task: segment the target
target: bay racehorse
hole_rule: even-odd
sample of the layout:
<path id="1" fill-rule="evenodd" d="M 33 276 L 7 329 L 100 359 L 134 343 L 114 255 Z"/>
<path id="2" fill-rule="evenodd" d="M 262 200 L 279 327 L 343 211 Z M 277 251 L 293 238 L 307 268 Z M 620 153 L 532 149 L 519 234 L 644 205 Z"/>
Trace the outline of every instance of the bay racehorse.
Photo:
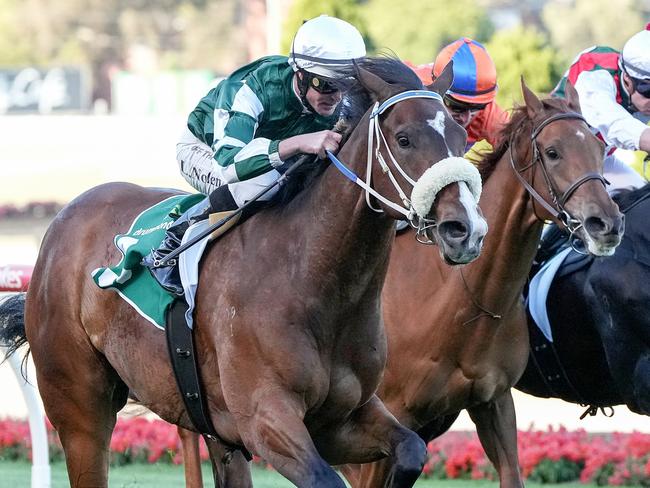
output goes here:
<path id="1" fill-rule="evenodd" d="M 650 416 L 650 287 L 650 226 L 647 219 L 650 214 L 650 184 L 639 189 L 621 192 L 613 197 L 625 215 L 626 230 L 621 243 L 613 256 L 588 258 L 571 273 L 560 273 L 552 282 L 547 301 L 547 306 L 553 341 L 531 344 L 531 349 L 543 347 L 553 359 L 548 363 L 535 358 L 532 351 L 525 373 L 516 385 L 518 389 L 539 397 L 554 397 L 589 407 L 588 412 L 594 414 L 600 409 L 623 404 L 636 413 Z M 529 327 L 535 327 L 529 314 Z"/>
<path id="2" fill-rule="evenodd" d="M 515 411 L 510 391 L 523 372 L 528 356 L 528 334 L 521 294 L 535 255 L 544 220 L 559 215 L 596 255 L 610 255 L 619 243 L 623 229 L 623 218 L 606 192 L 602 176 L 604 146 L 591 132 L 579 112 L 577 93 L 571 86 L 567 91 L 568 103 L 558 99 L 539 100 L 521 80 L 525 106 L 514 110 L 510 121 L 503 129 L 500 145 L 480 163 L 484 189 L 480 202 L 490 228 L 480 258 L 467 266 L 450 268 L 440 259 L 433 260 L 412 243 L 412 236 L 402 235 L 396 239 L 382 296 L 383 314 L 388 340 L 387 367 L 378 394 L 388 408 L 402 424 L 416 431 L 427 442 L 445 432 L 463 409 L 467 410 L 476 427 L 481 444 L 498 472 L 501 487 L 523 487 L 518 461 Z M 392 459 L 363 466 L 346 467 L 345 472 L 355 488 L 390 486 L 390 473 L 394 468 Z"/>
<path id="3" fill-rule="evenodd" d="M 204 254 L 196 300 L 194 337 L 200 371 L 211 419 L 220 438 L 207 446 L 217 460 L 231 444 L 261 456 L 298 487 L 345 487 L 330 465 L 368 462 L 388 456 L 395 457 L 392 478 L 397 487 L 413 486 L 424 462 L 425 446 L 416 434 L 400 425 L 375 394 L 386 359 L 386 341 L 380 313 L 380 297 L 394 235 L 394 220 L 407 214 L 423 234 L 436 240 L 446 260 L 463 264 L 477 257 L 487 227 L 476 206 L 481 183 L 477 172 L 467 161 L 452 157 L 462 154 L 466 133 L 446 113 L 441 96 L 451 84 L 451 69 L 427 90 L 409 68 L 393 58 L 365 62 L 357 74 L 366 101 L 356 120 L 352 117 L 355 98 L 350 96 L 351 128 L 338 155 L 355 174 L 367 170 L 371 196 L 343 176 L 336 167 L 319 162 L 302 189 L 289 203 L 264 209 L 224 236 Z M 119 260 L 121 255 L 111 242 L 140 212 L 176 192 L 114 182 L 91 189 L 68 204 L 53 221 L 44 238 L 27 295 L 17 295 L 1 306 L 0 317 L 24 307 L 24 321 L 6 321 L 0 331 L 0 343 L 16 348 L 28 341 L 47 415 L 58 432 L 63 446 L 72 487 L 107 487 L 108 448 L 117 413 L 123 407 L 130 389 L 140 402 L 168 422 L 192 429 L 172 374 L 164 333 L 151 325 L 117 294 L 99 289 L 91 280 L 91 270 Z M 451 161 L 477 177 L 462 181 L 445 172 L 444 185 L 436 194 L 435 168 Z M 232 480 L 222 468 L 215 479 L 219 486 L 251 486 L 249 474 Z M 413 185 L 417 200 L 409 201 L 401 189 Z M 244 459 L 239 451 L 230 457 L 235 465 Z"/>

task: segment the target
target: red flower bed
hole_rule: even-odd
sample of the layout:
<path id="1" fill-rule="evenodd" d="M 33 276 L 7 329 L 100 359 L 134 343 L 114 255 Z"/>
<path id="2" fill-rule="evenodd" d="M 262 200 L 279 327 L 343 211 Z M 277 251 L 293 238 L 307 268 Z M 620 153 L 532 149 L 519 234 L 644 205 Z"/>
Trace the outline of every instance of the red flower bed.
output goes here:
<path id="1" fill-rule="evenodd" d="M 555 483 L 579 480 L 585 483 L 595 483 L 599 485 L 634 486 L 650 486 L 650 434 L 635 433 L 589 434 L 582 430 L 572 432 L 562 429 L 549 431 L 522 431 L 518 433 L 520 463 L 523 475 L 528 479 L 544 483 Z M 137 418 L 119 419 L 113 434 L 110 447 L 112 464 L 122 464 L 138 462 L 163 462 L 182 463 L 181 446 L 174 426 L 159 420 Z M 449 432 L 428 445 L 428 460 L 424 468 L 424 477 L 436 478 L 496 479 L 496 473 L 485 454 L 475 433 Z M 0 420 L 0 459 L 29 459 L 31 444 L 27 421 Z M 62 458 L 62 449 L 55 431 L 48 425 L 51 453 L 53 458 Z M 203 460 L 209 459 L 206 447 L 201 442 L 201 456 Z M 255 457 L 254 462 L 263 463 L 261 459 Z"/>

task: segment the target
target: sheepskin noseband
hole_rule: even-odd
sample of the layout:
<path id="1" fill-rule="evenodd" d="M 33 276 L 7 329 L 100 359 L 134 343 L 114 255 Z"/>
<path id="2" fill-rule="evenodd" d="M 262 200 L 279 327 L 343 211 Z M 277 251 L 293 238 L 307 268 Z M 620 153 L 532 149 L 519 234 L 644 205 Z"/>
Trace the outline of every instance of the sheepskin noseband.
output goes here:
<path id="1" fill-rule="evenodd" d="M 479 200 L 482 189 L 482 184 L 480 174 L 474 165 L 466 159 L 461 157 L 448 157 L 436 163 L 425 171 L 416 183 L 413 189 L 411 197 L 411 204 L 417 215 L 424 218 L 430 211 L 436 196 L 439 191 L 449 184 L 462 181 L 466 183 L 476 202 Z"/>

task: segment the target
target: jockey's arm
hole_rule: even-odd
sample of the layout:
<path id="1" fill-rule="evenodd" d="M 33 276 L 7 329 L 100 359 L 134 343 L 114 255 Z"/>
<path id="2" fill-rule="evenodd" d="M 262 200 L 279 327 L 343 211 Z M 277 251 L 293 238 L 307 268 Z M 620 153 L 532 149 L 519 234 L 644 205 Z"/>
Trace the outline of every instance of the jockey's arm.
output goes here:
<path id="1" fill-rule="evenodd" d="M 489 106 L 490 110 L 489 117 L 487 117 L 485 131 L 487 139 L 492 146 L 497 146 L 499 142 L 498 138 L 501 136 L 501 131 L 505 125 L 509 122 L 510 116 L 509 112 L 499 106 L 495 100 Z"/>
<path id="2" fill-rule="evenodd" d="M 211 145 L 215 163 L 213 167 L 214 173 L 222 183 L 232 183 L 249 179 L 267 172 L 283 163 L 278 153 L 279 140 L 273 140 L 262 137 L 255 137 L 255 133 L 265 110 L 263 94 L 256 93 L 248 84 L 236 81 L 223 80 L 213 93 L 216 98 L 213 105 L 205 107 L 204 111 L 211 110 L 213 117 L 213 128 L 199 123 L 203 141 Z M 211 135 L 204 131 L 212 129 Z"/>
<path id="3" fill-rule="evenodd" d="M 469 129 L 476 138 L 476 142 L 467 144 L 469 145 L 465 154 L 465 158 L 476 164 L 483 159 L 484 156 L 498 146 L 502 128 L 508 123 L 509 117 L 509 113 L 503 110 L 496 102 L 491 102 L 470 125 Z"/>
<path id="4" fill-rule="evenodd" d="M 485 155 L 493 151 L 493 147 L 486 139 L 482 139 L 473 144 L 467 151 L 463 157 L 468 160 L 474 164 L 478 165 Z"/>
<path id="5" fill-rule="evenodd" d="M 600 131 L 607 143 L 623 149 L 636 150 L 646 143 L 647 139 L 641 140 L 643 133 L 648 130 L 647 126 L 635 118 L 616 101 L 616 88 L 613 76 L 604 70 L 582 72 L 576 81 L 575 87 L 578 92 L 582 114 L 590 125 Z"/>
<path id="6" fill-rule="evenodd" d="M 214 158 L 216 162 L 215 171 L 221 181 L 225 183 L 231 183 L 246 180 L 265 173 L 281 165 L 283 161 L 278 152 L 279 141 L 259 137 L 254 139 L 254 133 L 258 123 L 257 119 L 248 114 L 230 111 L 228 115 L 228 120 L 221 134 L 218 134 L 215 121 L 215 135 L 212 147 L 214 151 Z"/>
<path id="7" fill-rule="evenodd" d="M 280 158 L 284 160 L 295 155 L 300 153 L 305 154 L 317 154 L 323 160 L 326 156 L 326 151 L 336 152 L 342 136 L 338 133 L 328 130 L 324 130 L 318 132 L 302 134 L 288 138 L 279 142 L 279 151 Z"/>
<path id="8" fill-rule="evenodd" d="M 239 83 L 224 86 L 214 111 L 214 138 L 212 146 L 216 163 L 215 171 L 220 180 L 225 183 L 232 183 L 249 179 L 265 173 L 283 164 L 285 160 L 299 153 L 316 154 L 324 158 L 325 150 L 336 151 L 341 138 L 339 134 L 327 130 L 294 136 L 280 141 L 255 136 L 264 108 L 262 101 L 263 96 L 258 96 L 248 85 Z"/>

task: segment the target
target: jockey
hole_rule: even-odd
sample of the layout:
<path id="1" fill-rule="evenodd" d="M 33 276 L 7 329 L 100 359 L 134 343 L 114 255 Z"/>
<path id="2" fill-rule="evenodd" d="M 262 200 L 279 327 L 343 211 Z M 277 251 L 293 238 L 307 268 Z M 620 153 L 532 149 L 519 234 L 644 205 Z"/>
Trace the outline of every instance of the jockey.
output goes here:
<path id="1" fill-rule="evenodd" d="M 278 170 L 288 159 L 299 154 L 313 154 L 325 158 L 327 150 L 336 152 L 342 136 L 332 130 L 338 118 L 343 89 L 345 85 L 343 71 L 367 54 L 363 38 L 355 27 L 340 19 L 323 15 L 306 22 L 299 28 L 294 38 L 289 56 L 270 56 L 262 58 L 238 69 L 209 92 L 189 115 L 187 126 L 177 146 L 177 158 L 182 176 L 198 191 L 209 195 L 210 213 L 236 210 L 282 175 Z M 183 234 L 191 222 L 189 216 L 183 215 L 171 227 L 160 247 L 142 261 L 164 288 L 178 295 L 184 294 L 177 268 L 173 266 L 155 267 L 155 263 L 180 245 Z M 277 186 L 260 199 L 266 201 L 277 193 Z"/>
<path id="2" fill-rule="evenodd" d="M 637 33 L 626 42 L 621 53 L 609 47 L 595 46 L 580 53 L 553 91 L 553 95 L 563 98 L 567 81 L 573 85 L 578 93 L 582 114 L 592 129 L 607 145 L 604 162 L 604 175 L 609 183 L 608 192 L 612 193 L 622 189 L 631 189 L 643 186 L 645 182 L 641 176 L 617 156 L 616 149 L 621 149 L 650 151 L 650 128 L 639 119 L 650 117 L 650 23 L 645 30 Z M 567 244 L 567 237 L 563 229 L 551 223 L 544 231 L 535 261 L 539 265 L 552 257 Z"/>
<path id="3" fill-rule="evenodd" d="M 508 121 L 508 115 L 494 101 L 497 90 L 497 82 L 496 67 L 483 45 L 472 39 L 465 37 L 453 42 L 442 49 L 433 63 L 416 66 L 411 66 L 426 86 L 440 75 L 447 64 L 452 60 L 454 79 L 451 87 L 445 95 L 444 100 L 452 118 L 468 132 L 466 152 L 478 141 L 485 140 L 492 146 L 496 145 L 498 133 L 502 125 Z"/>
<path id="4" fill-rule="evenodd" d="M 650 117 L 650 23 L 645 29 L 631 37 L 625 44 L 621 53 L 609 47 L 595 46 L 580 53 L 553 91 L 554 95 L 563 97 L 567 81 L 572 83 L 578 93 L 582 114 L 594 131 L 608 145 L 604 164 L 604 176 L 611 184 L 607 191 L 613 191 L 625 188 L 636 188 L 644 185 L 644 179 L 617 156 L 615 149 L 642 150 L 650 153 L 650 129 L 641 119 Z"/>

